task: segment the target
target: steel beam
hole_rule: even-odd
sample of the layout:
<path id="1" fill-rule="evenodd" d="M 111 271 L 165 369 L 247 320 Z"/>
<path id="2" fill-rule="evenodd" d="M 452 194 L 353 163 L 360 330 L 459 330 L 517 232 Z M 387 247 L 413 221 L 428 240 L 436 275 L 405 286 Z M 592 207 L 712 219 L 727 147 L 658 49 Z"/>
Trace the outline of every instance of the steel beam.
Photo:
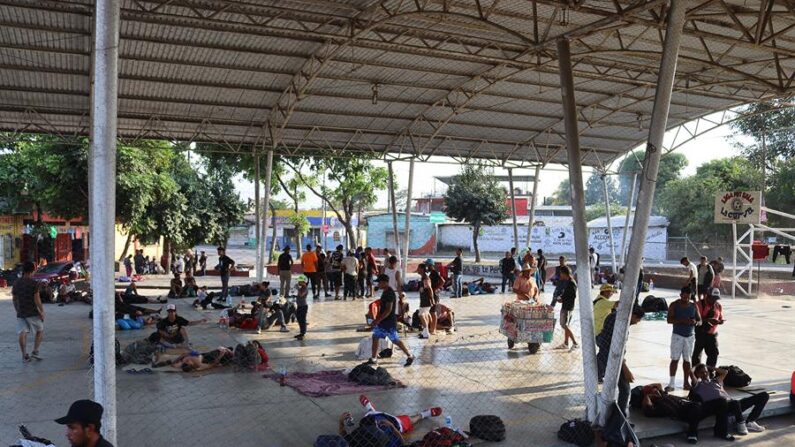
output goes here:
<path id="1" fill-rule="evenodd" d="M 601 404 L 597 422 L 598 426 L 604 426 L 612 410 L 611 403 L 615 402 L 622 368 L 631 315 L 635 300 L 635 293 L 654 195 L 662 151 L 662 146 L 667 123 L 670 101 L 676 73 L 677 59 L 684 28 L 687 0 L 671 0 L 671 5 L 668 15 L 662 59 L 660 64 L 658 85 L 656 92 L 649 133 L 649 138 L 642 170 L 639 193 L 625 272 L 625 286 L 621 291 L 620 298 L 600 400 Z"/>
<path id="2" fill-rule="evenodd" d="M 104 409 L 102 424 L 105 438 L 112 444 L 117 444 L 116 365 L 114 344 L 115 336 L 115 313 L 114 309 L 115 283 L 114 275 L 116 163 L 118 59 L 120 15 L 120 0 L 96 0 L 94 26 L 93 86 L 91 97 L 91 130 L 89 164 L 90 196 L 89 211 L 90 235 L 91 287 L 93 291 L 93 330 L 94 362 L 93 366 L 94 398 Z"/>
<path id="3" fill-rule="evenodd" d="M 263 278 L 267 277 L 266 263 L 267 239 L 270 221 L 268 217 L 268 211 L 270 210 L 271 190 L 273 163 L 274 152 L 272 148 L 267 149 L 266 162 L 266 169 L 264 183 L 264 193 L 262 219 L 262 231 L 261 236 L 262 242 L 259 248 L 260 255 L 263 265 Z"/>
<path id="4" fill-rule="evenodd" d="M 603 172 L 602 176 L 603 188 L 606 211 L 607 224 L 612 264 L 612 274 L 617 275 L 618 273 L 616 251 L 615 250 L 613 230 L 611 219 L 612 218 L 607 183 L 607 174 Z"/>
<path id="5" fill-rule="evenodd" d="M 391 211 L 394 239 L 395 254 L 399 256 L 400 252 L 400 240 L 398 230 L 396 203 L 395 195 L 394 176 L 392 161 L 387 161 L 388 173 L 388 180 L 389 198 Z"/>
<path id="6" fill-rule="evenodd" d="M 255 239 L 256 261 L 255 263 L 256 275 L 255 275 L 257 283 L 261 283 L 263 279 L 263 252 L 261 247 L 262 241 L 262 233 L 261 222 L 263 218 L 261 207 L 260 194 L 261 181 L 260 176 L 260 156 L 258 152 L 253 156 L 255 175 L 254 181 L 255 223 Z"/>
<path id="7" fill-rule="evenodd" d="M 508 174 L 510 193 L 511 204 L 512 218 L 512 222 L 513 236 L 514 242 L 513 247 L 515 248 L 517 255 L 519 252 L 519 244 L 518 231 L 516 210 L 515 195 L 512 168 L 507 169 Z"/>
<path id="8" fill-rule="evenodd" d="M 402 267 L 401 276 L 406 282 L 406 277 L 410 251 L 410 245 L 411 239 L 410 235 L 411 213 L 411 207 L 414 171 L 415 158 L 412 157 L 409 161 L 409 172 L 407 190 L 406 206 L 405 211 L 404 242 L 404 250 L 401 267 Z"/>
<path id="9" fill-rule="evenodd" d="M 577 271 L 577 280 L 580 308 L 581 342 L 583 357 L 583 372 L 585 396 L 586 416 L 588 421 L 595 421 L 597 416 L 597 398 L 598 388 L 596 350 L 594 334 L 593 305 L 591 301 L 591 272 L 589 264 L 588 233 L 585 210 L 584 186 L 581 161 L 582 155 L 579 145 L 579 136 L 573 75 L 569 41 L 561 38 L 558 42 L 558 52 L 564 120 L 570 184 Z"/>
<path id="10" fill-rule="evenodd" d="M 633 174 L 633 178 L 632 183 L 627 210 L 627 214 L 625 217 L 625 222 L 623 230 L 622 239 L 621 251 L 620 266 L 625 267 L 626 246 L 629 230 L 629 223 L 631 218 L 633 214 L 633 206 L 635 199 L 636 188 L 637 182 L 637 172 Z"/>
<path id="11" fill-rule="evenodd" d="M 540 172 L 541 168 L 541 164 L 536 164 L 534 174 L 533 186 L 530 209 L 527 232 L 527 244 L 528 249 L 532 248 L 532 229 L 534 225 L 535 221 L 535 214 L 537 203 L 537 195 Z"/>

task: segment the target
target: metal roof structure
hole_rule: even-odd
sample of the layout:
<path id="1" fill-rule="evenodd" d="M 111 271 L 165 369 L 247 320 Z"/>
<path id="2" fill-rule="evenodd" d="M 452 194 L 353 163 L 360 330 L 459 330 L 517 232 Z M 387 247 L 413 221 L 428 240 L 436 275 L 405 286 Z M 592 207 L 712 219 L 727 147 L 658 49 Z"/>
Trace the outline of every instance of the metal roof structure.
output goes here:
<path id="1" fill-rule="evenodd" d="M 387 158 L 449 156 L 461 162 L 485 158 L 505 167 L 567 162 L 555 41 L 567 37 L 571 42 L 583 164 L 602 167 L 646 140 L 664 35 L 667 0 L 265 0 L 123 0 L 121 12 L 118 137 L 131 140 L 149 138 L 218 143 L 227 150 L 274 147 L 281 154 L 321 153 L 332 156 L 359 151 Z M 668 124 L 671 128 L 722 109 L 795 93 L 795 3 L 791 0 L 693 0 L 689 5 Z M 47 132 L 69 137 L 88 134 L 93 0 L 0 0 L 0 130 L 14 132 Z"/>

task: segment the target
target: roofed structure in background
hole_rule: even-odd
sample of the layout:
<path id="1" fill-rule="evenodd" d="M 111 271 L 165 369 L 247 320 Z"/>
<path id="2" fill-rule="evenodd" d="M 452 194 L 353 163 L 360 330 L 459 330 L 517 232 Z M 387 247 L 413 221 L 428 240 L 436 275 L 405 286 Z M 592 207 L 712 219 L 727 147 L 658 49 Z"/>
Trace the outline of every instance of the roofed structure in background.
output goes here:
<path id="1" fill-rule="evenodd" d="M 566 161 L 555 41 L 562 37 L 570 39 L 584 164 L 602 166 L 646 140 L 665 26 L 666 0 L 599 0 L 577 1 L 537 0 L 248 0 L 123 0 L 120 45 L 119 136 L 129 140 L 150 138 L 217 143 L 230 152 L 252 145 L 286 154 L 317 153 L 332 156 L 361 152 L 390 158 L 450 156 L 462 162 L 484 158 L 509 167 Z M 672 127 L 732 106 L 795 93 L 795 6 L 791 0 L 694 0 L 689 7 L 668 124 Z M 57 133 L 66 138 L 88 134 L 93 0 L 0 0 L 0 131 Z"/>

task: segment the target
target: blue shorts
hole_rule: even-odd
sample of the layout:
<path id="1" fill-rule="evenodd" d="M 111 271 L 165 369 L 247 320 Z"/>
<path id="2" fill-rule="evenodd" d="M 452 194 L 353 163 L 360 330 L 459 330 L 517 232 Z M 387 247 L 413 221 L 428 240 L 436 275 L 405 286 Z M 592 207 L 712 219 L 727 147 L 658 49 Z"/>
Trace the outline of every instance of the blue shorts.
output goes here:
<path id="1" fill-rule="evenodd" d="M 372 334 L 373 338 L 382 339 L 389 338 L 393 343 L 397 343 L 400 339 L 397 332 L 396 328 L 389 329 L 385 329 L 380 327 L 374 327 Z"/>

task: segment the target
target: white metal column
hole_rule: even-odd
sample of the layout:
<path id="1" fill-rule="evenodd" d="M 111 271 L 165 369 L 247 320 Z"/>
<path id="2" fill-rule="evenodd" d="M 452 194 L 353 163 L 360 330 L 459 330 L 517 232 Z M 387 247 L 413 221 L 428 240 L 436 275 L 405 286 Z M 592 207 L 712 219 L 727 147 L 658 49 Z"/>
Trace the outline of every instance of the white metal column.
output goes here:
<path id="1" fill-rule="evenodd" d="M 267 273 L 265 264 L 267 245 L 267 238 L 270 221 L 268 218 L 268 212 L 270 209 L 271 187 L 272 179 L 273 155 L 274 149 L 270 148 L 267 153 L 266 160 L 266 170 L 264 182 L 264 195 L 262 207 L 262 237 L 261 235 L 262 243 L 259 248 L 263 265 L 263 278 L 267 277 Z"/>
<path id="2" fill-rule="evenodd" d="M 512 227 L 513 231 L 514 245 L 513 245 L 516 250 L 517 254 L 519 253 L 519 246 L 518 231 L 516 211 L 515 196 L 513 177 L 512 172 L 512 168 L 507 168 L 509 183 L 511 204 L 512 218 Z"/>
<path id="3" fill-rule="evenodd" d="M 671 0 L 655 97 L 645 158 L 643 165 L 636 211 L 625 270 L 625 285 L 622 289 L 604 378 L 597 425 L 604 426 L 611 411 L 610 403 L 615 402 L 629 327 L 629 322 L 635 299 L 635 291 L 638 279 L 658 173 L 675 75 L 687 4 L 687 0 Z"/>
<path id="4" fill-rule="evenodd" d="M 395 255 L 400 257 L 400 240 L 398 230 L 397 215 L 394 182 L 394 175 L 392 162 L 391 161 L 387 162 L 389 179 L 388 177 L 389 198 L 394 236 L 393 239 L 395 250 Z"/>
<path id="5" fill-rule="evenodd" d="M 415 160 L 413 156 L 409 163 L 409 173 L 407 189 L 407 194 L 405 212 L 404 241 L 404 250 L 402 258 L 402 263 L 401 276 L 405 282 L 406 280 L 407 268 L 409 260 L 410 240 L 411 209 L 411 205 L 413 186 L 414 166 Z"/>
<path id="6" fill-rule="evenodd" d="M 92 121 L 89 162 L 89 186 L 91 199 L 89 204 L 91 283 L 93 294 L 94 399 L 104 407 L 102 424 L 105 438 L 112 444 L 117 444 L 116 370 L 115 366 L 114 257 L 116 165 L 118 62 L 120 7 L 120 0 L 95 0 L 93 76 L 91 113 Z"/>
<path id="7" fill-rule="evenodd" d="M 562 100 L 566 138 L 566 146 L 569 172 L 577 271 L 577 281 L 580 307 L 581 342 L 583 357 L 583 367 L 586 413 L 587 420 L 595 421 L 597 414 L 598 373 L 597 369 L 593 314 L 593 307 L 591 299 L 591 275 L 589 265 L 588 238 L 585 214 L 584 184 L 582 170 L 582 156 L 579 144 L 577 113 L 574 94 L 574 85 L 569 40 L 559 39 L 557 43 Z"/>
<path id="8" fill-rule="evenodd" d="M 632 209 L 635 197 L 637 180 L 637 173 L 634 173 L 632 183 L 628 205 L 627 212 L 625 219 L 624 227 L 622 236 L 621 255 L 620 265 L 623 267 L 625 266 L 626 247 L 627 242 L 629 227 L 629 223 L 631 218 L 633 214 Z"/>
<path id="9" fill-rule="evenodd" d="M 607 174 L 603 172 L 602 178 L 606 211 L 607 225 L 610 248 L 612 262 L 613 276 L 618 274 L 616 253 L 615 248 L 613 230 L 611 219 L 612 219 L 607 184 Z"/>
<path id="10" fill-rule="evenodd" d="M 527 234 L 527 240 L 526 244 L 528 248 L 532 248 L 532 228 L 534 224 L 535 220 L 535 213 L 537 202 L 537 192 L 540 173 L 541 165 L 537 164 L 535 168 L 533 183 L 533 187 L 531 200 L 531 204 L 528 223 Z"/>
<path id="11" fill-rule="evenodd" d="M 263 217 L 261 208 L 260 195 L 260 157 L 258 153 L 253 156 L 255 176 L 254 182 L 255 204 L 255 238 L 256 260 L 255 264 L 256 274 L 256 282 L 261 283 L 263 279 L 263 252 L 261 248 L 262 243 L 262 234 L 261 221 Z"/>

